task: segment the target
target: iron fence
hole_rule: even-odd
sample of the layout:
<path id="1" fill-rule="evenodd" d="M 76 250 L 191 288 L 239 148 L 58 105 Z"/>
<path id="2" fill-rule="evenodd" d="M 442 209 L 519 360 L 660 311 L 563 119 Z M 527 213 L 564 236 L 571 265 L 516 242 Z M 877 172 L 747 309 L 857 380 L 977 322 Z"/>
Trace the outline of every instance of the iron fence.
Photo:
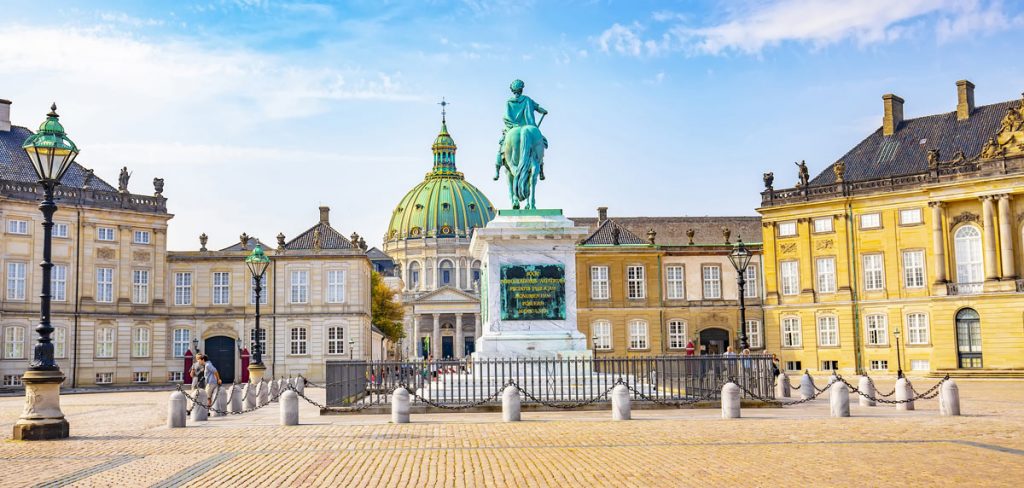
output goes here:
<path id="1" fill-rule="evenodd" d="M 578 404 L 610 401 L 609 392 L 618 383 L 629 387 L 633 401 L 658 403 L 699 399 L 718 400 L 722 385 L 731 379 L 743 387 L 745 397 L 774 398 L 774 378 L 771 357 L 767 355 L 704 355 L 698 356 L 567 358 L 512 358 L 477 360 L 397 361 L 328 361 L 326 395 L 328 405 L 334 407 L 387 404 L 394 389 L 400 386 L 409 389 L 415 402 L 444 406 L 454 406 L 485 403 L 500 403 L 500 390 L 511 380 L 524 391 L 523 403 Z"/>

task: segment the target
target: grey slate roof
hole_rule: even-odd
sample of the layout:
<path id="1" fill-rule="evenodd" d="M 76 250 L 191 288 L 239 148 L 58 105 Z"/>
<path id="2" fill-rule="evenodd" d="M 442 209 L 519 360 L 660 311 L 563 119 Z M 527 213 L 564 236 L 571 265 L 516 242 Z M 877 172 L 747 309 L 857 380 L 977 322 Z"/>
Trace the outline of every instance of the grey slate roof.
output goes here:
<path id="1" fill-rule="evenodd" d="M 317 224 L 293 239 L 286 244 L 285 248 L 289 250 L 306 249 L 313 249 L 313 237 L 314 233 L 318 228 L 320 231 L 320 248 L 325 250 L 332 249 L 353 249 L 352 243 L 339 232 L 328 224 L 323 222 L 318 222 Z"/>
<path id="2" fill-rule="evenodd" d="M 392 259 L 385 253 L 376 247 L 372 247 L 365 253 L 371 261 L 392 261 Z"/>
<path id="3" fill-rule="evenodd" d="M 38 179 L 27 155 L 21 147 L 24 141 L 34 133 L 25 127 L 17 126 L 12 126 L 10 131 L 0 131 L 0 179 L 26 183 L 36 183 Z M 81 189 L 84 185 L 87 173 L 85 169 L 76 162 L 69 168 L 62 181 L 63 186 Z M 117 191 L 117 189 L 94 175 L 90 182 L 90 187 L 97 190 Z"/>
<path id="4" fill-rule="evenodd" d="M 883 136 L 881 127 L 866 138 L 838 160 L 846 162 L 844 177 L 847 182 L 869 180 L 911 174 L 928 172 L 927 150 L 939 149 L 941 162 L 953 159 L 958 151 L 962 151 L 968 160 L 978 156 L 987 140 L 999 131 L 1001 122 L 1008 108 L 1019 106 L 1020 101 L 1007 101 L 994 104 L 976 107 L 967 120 L 958 121 L 956 111 L 904 120 L 892 136 Z M 809 186 L 829 185 L 835 183 L 834 162 L 809 182 Z"/>
<path id="5" fill-rule="evenodd" d="M 739 236 L 749 243 L 762 241 L 761 226 L 761 218 L 756 216 L 690 217 L 682 217 L 613 217 L 608 219 L 645 243 L 648 230 L 653 228 L 656 233 L 656 245 L 686 245 L 689 241 L 686 235 L 688 228 L 695 231 L 694 244 L 724 244 L 722 226 L 730 230 L 730 242 L 734 244 Z M 598 218 L 571 218 L 578 226 L 586 226 L 593 234 L 599 227 Z M 623 235 L 620 231 L 620 242 L 623 242 Z"/>
<path id="6" fill-rule="evenodd" d="M 245 251 L 250 251 L 254 248 L 257 243 L 262 247 L 265 252 L 273 249 L 273 247 L 269 246 L 256 238 L 250 237 L 247 241 L 247 243 Z M 221 249 L 221 251 L 242 251 L 241 244 L 240 240 L 234 244 L 228 247 Z"/>
<path id="7" fill-rule="evenodd" d="M 587 237 L 580 243 L 583 245 L 626 245 L 647 244 L 648 242 L 622 226 L 618 224 L 612 219 L 608 219 L 602 223 Z M 615 231 L 619 232 L 616 240 Z"/>

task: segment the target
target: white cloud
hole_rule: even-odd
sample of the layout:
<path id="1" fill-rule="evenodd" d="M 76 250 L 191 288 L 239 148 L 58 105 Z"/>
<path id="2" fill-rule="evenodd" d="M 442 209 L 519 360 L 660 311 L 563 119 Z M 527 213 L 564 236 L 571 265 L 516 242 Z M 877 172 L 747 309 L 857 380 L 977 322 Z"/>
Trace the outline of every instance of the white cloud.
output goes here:
<path id="1" fill-rule="evenodd" d="M 1024 24 L 1024 16 L 1011 17 L 1005 13 L 1001 0 L 986 3 L 980 0 L 775 0 L 750 2 L 743 8 L 731 10 L 725 21 L 705 26 L 694 26 L 687 23 L 688 18 L 669 12 L 654 12 L 651 17 L 655 23 L 669 23 L 665 33 L 646 38 L 642 35 L 647 26 L 637 23 L 627 25 L 615 23 L 596 39 L 603 52 L 638 57 L 681 51 L 693 54 L 719 54 L 729 52 L 756 54 L 767 48 L 787 43 L 803 43 L 816 49 L 842 42 L 852 42 L 861 46 L 898 40 L 917 34 L 925 21 L 934 26 L 939 42 L 982 32 L 998 31 Z"/>

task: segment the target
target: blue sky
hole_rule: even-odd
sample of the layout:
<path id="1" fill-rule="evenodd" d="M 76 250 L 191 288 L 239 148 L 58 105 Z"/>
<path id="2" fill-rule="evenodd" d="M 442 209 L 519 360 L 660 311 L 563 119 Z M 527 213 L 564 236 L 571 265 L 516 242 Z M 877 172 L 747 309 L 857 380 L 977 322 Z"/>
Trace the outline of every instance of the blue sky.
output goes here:
<path id="1" fill-rule="evenodd" d="M 988 0 L 882 0 L 578 1 L 293 2 L 269 0 L 188 2 L 71 1 L 40 7 L 38 2 L 0 0 L 0 98 L 11 99 L 13 123 L 35 127 L 55 100 L 70 135 L 83 150 L 79 160 L 113 183 L 122 164 L 133 172 L 130 190 L 149 194 L 153 177 L 164 177 L 171 212 L 170 248 L 197 249 L 197 234 L 207 232 L 214 247 L 230 245 L 243 230 L 270 242 L 279 231 L 292 238 L 317 220 L 317 204 L 332 206 L 332 223 L 346 235 L 356 231 L 378 247 L 394 206 L 431 166 L 430 145 L 439 127 L 439 98 L 449 99 L 449 128 L 459 147 L 458 168 L 499 207 L 508 206 L 504 185 L 490 179 L 509 81 L 522 77 L 528 94 L 551 111 L 542 127 L 551 144 L 537 206 L 564 208 L 567 214 L 589 216 L 603 204 L 613 215 L 752 215 L 759 202 L 762 171 L 775 171 L 777 187 L 791 186 L 797 178 L 793 161 L 804 159 L 815 174 L 880 125 L 883 93 L 892 92 L 905 98 L 907 117 L 955 110 L 955 80 L 966 78 L 975 82 L 978 105 L 1017 98 L 1024 89 L 1024 66 L 1016 61 L 1024 18 L 1021 4 Z"/>

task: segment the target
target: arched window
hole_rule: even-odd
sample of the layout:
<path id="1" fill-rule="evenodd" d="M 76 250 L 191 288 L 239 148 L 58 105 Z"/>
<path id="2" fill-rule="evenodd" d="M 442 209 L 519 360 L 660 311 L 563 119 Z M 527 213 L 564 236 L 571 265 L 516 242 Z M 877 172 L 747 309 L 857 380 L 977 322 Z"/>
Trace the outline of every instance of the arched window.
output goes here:
<path id="1" fill-rule="evenodd" d="M 477 286 L 481 278 L 481 265 L 480 261 L 476 260 L 472 262 L 471 269 L 472 269 L 471 274 L 471 283 L 475 286 Z"/>
<path id="2" fill-rule="evenodd" d="M 408 283 L 407 287 L 412 290 L 418 289 L 419 288 L 421 273 L 420 274 L 421 269 L 420 264 L 414 261 L 409 264 L 408 269 Z"/>
<path id="3" fill-rule="evenodd" d="M 979 283 L 984 281 L 983 270 L 983 258 L 981 232 L 977 227 L 970 225 L 964 225 L 955 232 L 954 243 L 957 278 L 957 283 Z"/>
<path id="4" fill-rule="evenodd" d="M 956 315 L 956 333 L 958 353 L 958 362 L 960 368 L 979 368 L 983 367 L 982 358 L 982 351 L 980 327 L 980 316 L 974 309 L 966 308 L 959 311 Z"/>
<path id="5" fill-rule="evenodd" d="M 453 263 L 449 260 L 442 260 L 439 265 L 439 276 L 440 286 L 451 285 L 454 283 L 454 278 L 455 276 Z"/>

